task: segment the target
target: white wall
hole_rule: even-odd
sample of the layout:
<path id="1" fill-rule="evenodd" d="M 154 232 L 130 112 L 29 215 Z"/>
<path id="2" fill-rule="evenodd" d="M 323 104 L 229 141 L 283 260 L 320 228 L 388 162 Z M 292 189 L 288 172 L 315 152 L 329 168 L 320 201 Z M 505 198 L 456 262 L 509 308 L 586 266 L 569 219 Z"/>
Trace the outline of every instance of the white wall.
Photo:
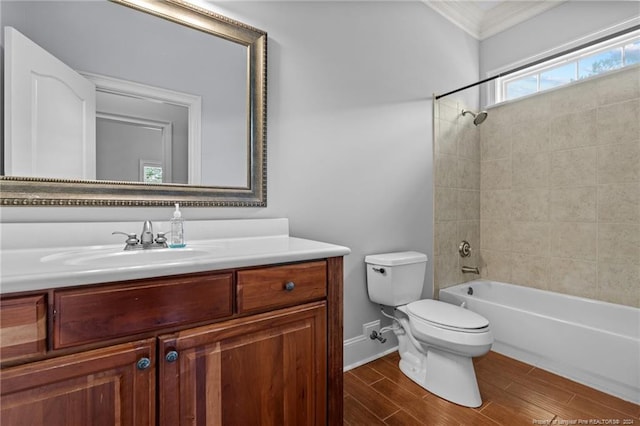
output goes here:
<path id="1" fill-rule="evenodd" d="M 353 253 L 345 258 L 345 339 L 362 333 L 362 324 L 379 318 L 378 308 L 368 301 L 363 260 L 365 254 L 408 249 L 425 252 L 432 260 L 432 94 L 444 92 L 476 80 L 479 72 L 478 43 L 421 2 L 226 2 L 213 9 L 268 32 L 268 208 L 251 208 L 185 208 L 182 216 L 188 219 L 289 217 L 292 235 L 341 244 L 351 248 Z M 3 208 L 2 221 L 15 221 L 122 220 L 167 220 L 172 209 L 75 208 Z M 431 266 L 429 262 L 427 274 L 427 292 L 431 291 Z"/>

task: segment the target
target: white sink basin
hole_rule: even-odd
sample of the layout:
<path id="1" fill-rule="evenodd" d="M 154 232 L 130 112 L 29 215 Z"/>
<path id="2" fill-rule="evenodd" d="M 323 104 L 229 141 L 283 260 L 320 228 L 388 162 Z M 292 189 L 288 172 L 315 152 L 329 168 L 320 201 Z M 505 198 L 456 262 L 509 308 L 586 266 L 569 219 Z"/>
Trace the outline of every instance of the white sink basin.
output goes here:
<path id="1" fill-rule="evenodd" d="M 152 264 L 170 264 L 174 262 L 182 262 L 200 259 L 212 256 L 220 248 L 215 246 L 207 246 L 205 247 L 189 247 L 173 249 L 169 248 L 163 249 L 144 249 L 125 251 L 121 248 L 117 249 L 112 248 L 85 250 L 77 250 L 46 256 L 40 259 L 43 263 L 53 262 L 68 265 L 83 265 L 97 267 L 111 267 L 142 266 Z"/>

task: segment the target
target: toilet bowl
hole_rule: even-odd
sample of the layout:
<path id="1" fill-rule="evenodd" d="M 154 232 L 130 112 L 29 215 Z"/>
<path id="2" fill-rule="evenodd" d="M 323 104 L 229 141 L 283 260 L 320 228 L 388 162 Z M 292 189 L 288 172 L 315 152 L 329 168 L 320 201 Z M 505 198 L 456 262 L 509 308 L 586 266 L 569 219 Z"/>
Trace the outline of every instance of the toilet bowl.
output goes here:
<path id="1" fill-rule="evenodd" d="M 472 357 L 484 355 L 489 351 L 493 342 L 493 337 L 488 320 L 478 314 L 458 306 L 430 299 L 420 299 L 427 258 L 424 254 L 416 252 L 401 252 L 366 256 L 365 261 L 367 268 L 367 286 L 370 300 L 382 305 L 395 307 L 394 318 L 400 326 L 394 331 L 398 338 L 401 371 L 412 380 L 432 393 L 457 404 L 469 407 L 479 407 L 482 403 L 473 365 Z"/>

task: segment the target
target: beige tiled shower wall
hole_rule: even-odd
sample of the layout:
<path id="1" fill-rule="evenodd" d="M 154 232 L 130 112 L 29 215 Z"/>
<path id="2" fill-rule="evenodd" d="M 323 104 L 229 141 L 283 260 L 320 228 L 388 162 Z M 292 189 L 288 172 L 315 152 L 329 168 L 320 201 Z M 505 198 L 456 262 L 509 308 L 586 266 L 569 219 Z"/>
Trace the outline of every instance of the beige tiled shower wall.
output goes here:
<path id="1" fill-rule="evenodd" d="M 437 102 L 434 109 L 435 155 L 435 186 L 434 219 L 435 223 L 434 242 L 434 286 L 435 290 L 477 278 L 477 275 L 461 274 L 461 265 L 479 266 L 480 230 L 480 131 L 473 124 L 473 118 L 469 115 L 462 117 L 461 112 L 464 107 L 461 102 L 444 98 Z M 458 253 L 458 246 L 461 240 L 468 240 L 472 247 L 472 255 L 462 260 Z"/>
<path id="2" fill-rule="evenodd" d="M 480 252 L 471 263 L 478 261 L 483 278 L 634 306 L 640 306 L 640 66 L 631 68 L 489 109 L 489 118 L 480 126 L 480 170 L 466 163 L 469 148 L 460 149 L 463 137 L 439 138 L 443 145 L 436 149 L 435 268 L 437 285 L 445 287 L 462 279 L 455 270 L 457 259 L 449 241 L 468 235 Z M 477 187 L 463 179 L 463 170 L 480 175 L 479 215 L 470 211 L 477 202 Z M 441 132 L 461 130 L 444 118 L 441 104 L 439 123 Z M 476 223 L 480 217 L 480 244 Z M 456 140 L 457 144 L 444 144 L 443 140 Z M 455 202 L 458 215 L 453 214 Z"/>

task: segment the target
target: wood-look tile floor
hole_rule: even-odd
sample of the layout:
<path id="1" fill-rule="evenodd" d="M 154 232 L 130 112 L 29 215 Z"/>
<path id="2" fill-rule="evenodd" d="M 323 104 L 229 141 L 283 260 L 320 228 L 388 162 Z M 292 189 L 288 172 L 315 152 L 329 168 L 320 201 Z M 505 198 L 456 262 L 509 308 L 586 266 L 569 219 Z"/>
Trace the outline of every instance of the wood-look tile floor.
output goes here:
<path id="1" fill-rule="evenodd" d="M 484 405 L 477 408 L 467 408 L 446 401 L 428 392 L 407 378 L 398 368 L 399 356 L 396 352 L 344 373 L 344 424 L 353 426 L 360 425 L 427 425 L 431 426 L 470 425 L 577 425 L 640 425 L 640 406 L 617 398 L 524 363 L 493 352 L 474 360 L 476 373 Z"/>

